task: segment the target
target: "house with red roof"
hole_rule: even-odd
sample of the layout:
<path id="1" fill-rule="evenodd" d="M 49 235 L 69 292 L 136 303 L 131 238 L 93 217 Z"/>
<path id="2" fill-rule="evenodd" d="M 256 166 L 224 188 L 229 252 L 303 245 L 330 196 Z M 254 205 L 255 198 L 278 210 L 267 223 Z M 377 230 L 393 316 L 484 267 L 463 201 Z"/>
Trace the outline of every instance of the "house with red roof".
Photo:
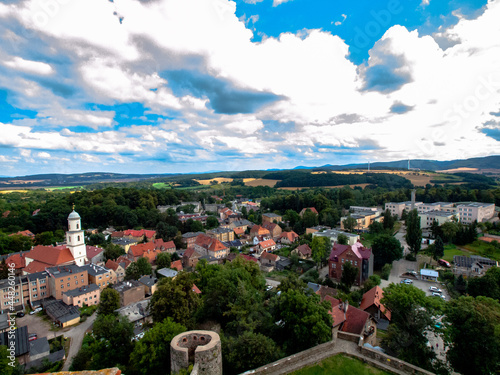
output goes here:
<path id="1" fill-rule="evenodd" d="M 132 261 L 136 261 L 140 258 L 143 257 L 144 253 L 155 250 L 155 244 L 152 242 L 148 242 L 146 243 L 141 243 L 136 245 L 130 246 L 129 250 L 127 254 L 128 258 Z"/>
<path id="2" fill-rule="evenodd" d="M 180 259 L 173 262 L 171 262 L 171 264 L 170 268 L 175 269 L 178 271 L 182 271 L 183 270 L 182 261 Z"/>
<path id="3" fill-rule="evenodd" d="M 25 275 L 44 271 L 46 268 L 50 267 L 75 264 L 74 258 L 70 250 L 66 247 L 61 246 L 55 247 L 49 246 L 37 245 L 25 254 L 25 263 L 26 265 L 23 270 L 23 274 Z"/>
<path id="4" fill-rule="evenodd" d="M 348 301 L 344 302 L 328 295 L 323 299 L 331 304 L 331 308 L 328 313 L 332 318 L 333 322 L 332 327 L 333 336 L 335 337 L 337 332 L 344 332 L 357 335 L 363 338 L 363 343 L 368 343 L 374 346 L 376 345 L 376 322 L 370 314 L 362 310 L 349 305 Z"/>
<path id="5" fill-rule="evenodd" d="M 121 263 L 110 259 L 106 262 L 105 267 L 111 270 L 115 273 L 115 277 L 118 283 L 124 280 L 125 274 L 125 265 L 123 262 Z"/>
<path id="6" fill-rule="evenodd" d="M 239 237 L 244 235 L 245 233 L 245 229 L 238 227 L 237 227 L 233 229 L 234 234 Z"/>
<path id="7" fill-rule="evenodd" d="M 271 236 L 269 230 L 259 225 L 254 225 L 250 230 L 250 237 L 252 238 L 258 236 L 270 237 Z"/>
<path id="8" fill-rule="evenodd" d="M 307 210 L 309 210 L 313 213 L 317 215 L 318 215 L 318 211 L 313 207 L 306 207 L 308 208 L 304 208 L 300 211 L 299 215 L 302 217 Z"/>
<path id="9" fill-rule="evenodd" d="M 88 262 L 88 263 L 99 264 L 100 264 L 104 262 L 104 250 L 103 248 L 87 245 L 86 246 L 86 254 Z"/>
<path id="10" fill-rule="evenodd" d="M 258 259 L 252 256 L 243 254 L 235 253 L 230 253 L 226 258 L 227 261 L 231 262 L 235 259 L 239 257 L 240 257 L 248 261 L 250 261 L 258 263 Z"/>
<path id="11" fill-rule="evenodd" d="M 269 222 L 266 222 L 262 224 L 262 227 L 268 230 L 269 230 L 270 234 L 273 239 L 278 239 L 281 235 L 282 234 L 282 230 L 281 228 L 278 224 Z"/>
<path id="12" fill-rule="evenodd" d="M 13 233 L 8 236 L 11 236 L 18 235 L 28 237 L 34 239 L 35 236 L 31 231 L 27 230 L 23 230 L 25 231 L 20 231 L 16 233 Z"/>
<path id="13" fill-rule="evenodd" d="M 266 252 L 263 252 L 260 257 L 259 261 L 264 270 L 270 271 L 276 266 L 276 262 L 281 258 L 278 255 Z"/>
<path id="14" fill-rule="evenodd" d="M 236 214 L 230 209 L 226 207 L 219 210 L 219 214 L 221 219 L 225 220 L 231 216 Z"/>
<path id="15" fill-rule="evenodd" d="M 209 236 L 205 234 L 199 234 L 196 238 L 194 245 L 194 250 L 202 256 L 207 255 L 217 259 L 221 259 L 226 257 L 230 252 L 229 248 L 225 246 L 222 242 L 215 238 Z"/>
<path id="16" fill-rule="evenodd" d="M 291 254 L 296 254 L 298 255 L 300 259 L 309 259 L 312 255 L 312 251 L 308 244 L 304 244 L 299 246 L 291 252 L 293 253 Z"/>
<path id="17" fill-rule="evenodd" d="M 19 252 L 21 253 L 16 253 L 9 255 L 6 259 L 6 264 L 10 266 L 9 267 L 10 269 L 14 268 L 14 275 L 17 276 L 23 275 L 22 274 L 23 269 L 26 267 L 26 263 L 25 254 L 27 253 Z M 14 267 L 10 267 L 13 263 Z"/>
<path id="18" fill-rule="evenodd" d="M 183 268 L 195 268 L 201 256 L 197 251 L 195 251 L 194 247 L 189 247 L 184 253 L 182 259 Z"/>
<path id="19" fill-rule="evenodd" d="M 156 233 L 155 231 L 151 230 L 147 230 L 143 229 L 139 230 L 129 230 L 131 229 L 123 231 L 123 237 L 136 240 L 141 241 L 145 240 L 149 242 L 155 239 Z"/>
<path id="20" fill-rule="evenodd" d="M 173 254 L 176 250 L 176 246 L 174 242 L 172 241 L 168 241 L 166 242 L 161 238 L 153 240 L 153 241 L 155 248 L 155 250 L 160 250 L 161 252 L 165 252 L 171 254 Z"/>
<path id="21" fill-rule="evenodd" d="M 373 274 L 373 253 L 371 249 L 364 247 L 359 241 L 352 245 L 345 245 L 337 244 L 333 245 L 329 258 L 329 277 L 337 282 L 341 282 L 342 272 L 345 264 L 348 262 L 353 266 L 358 269 L 358 273 L 355 284 L 360 285 Z"/>
<path id="22" fill-rule="evenodd" d="M 299 239 L 299 235 L 293 231 L 289 232 L 283 232 L 280 237 L 280 242 L 284 244 L 291 244 L 295 242 Z"/>
<path id="23" fill-rule="evenodd" d="M 275 250 L 276 246 L 276 244 L 274 240 L 270 239 L 271 240 L 267 240 L 260 242 L 259 243 L 255 248 L 256 252 L 259 254 L 263 253 L 264 252 L 270 252 Z"/>
<path id="24" fill-rule="evenodd" d="M 378 320 L 383 319 L 390 321 L 391 319 L 391 311 L 386 308 L 380 301 L 383 297 L 384 293 L 382 289 L 378 286 L 376 286 L 363 294 L 362 300 L 360 305 L 360 309 L 367 312 L 378 321 Z"/>

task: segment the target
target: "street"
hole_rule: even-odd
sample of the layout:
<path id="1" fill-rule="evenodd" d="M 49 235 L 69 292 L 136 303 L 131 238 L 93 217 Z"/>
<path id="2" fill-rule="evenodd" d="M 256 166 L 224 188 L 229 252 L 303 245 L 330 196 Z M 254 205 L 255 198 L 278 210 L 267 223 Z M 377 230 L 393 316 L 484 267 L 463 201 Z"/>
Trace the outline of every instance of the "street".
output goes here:
<path id="1" fill-rule="evenodd" d="M 95 312 L 92 316 L 88 317 L 86 321 L 64 333 L 65 337 L 71 338 L 71 342 L 69 352 L 63 367 L 61 371 L 68 371 L 73 359 L 76 355 L 80 349 L 82 344 L 85 333 L 93 324 L 97 316 Z"/>

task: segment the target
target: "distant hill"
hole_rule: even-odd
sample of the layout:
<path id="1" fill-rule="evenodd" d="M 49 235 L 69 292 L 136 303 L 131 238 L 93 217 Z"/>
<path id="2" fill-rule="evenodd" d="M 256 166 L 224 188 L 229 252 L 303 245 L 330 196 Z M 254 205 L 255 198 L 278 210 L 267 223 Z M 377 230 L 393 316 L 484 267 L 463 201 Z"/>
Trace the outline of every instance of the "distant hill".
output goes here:
<path id="1" fill-rule="evenodd" d="M 500 156 L 493 156 L 465 159 L 457 160 L 443 161 L 420 159 L 410 159 L 410 167 L 415 168 L 434 171 L 461 168 L 494 169 L 500 169 Z M 308 169 L 337 170 L 367 168 L 368 164 L 366 163 L 362 163 L 360 164 L 334 165 L 326 165 L 319 167 L 307 167 L 301 166 L 293 169 Z M 408 165 L 408 160 L 398 160 L 400 161 L 382 162 L 376 162 L 370 163 L 370 168 L 373 169 L 391 168 L 398 169 L 407 169 Z"/>

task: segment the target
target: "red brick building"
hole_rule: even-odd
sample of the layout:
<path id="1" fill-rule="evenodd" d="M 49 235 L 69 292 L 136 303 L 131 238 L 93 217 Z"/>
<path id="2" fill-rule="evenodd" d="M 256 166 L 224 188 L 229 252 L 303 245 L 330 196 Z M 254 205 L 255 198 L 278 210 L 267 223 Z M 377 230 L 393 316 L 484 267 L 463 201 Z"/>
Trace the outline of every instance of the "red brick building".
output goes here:
<path id="1" fill-rule="evenodd" d="M 342 273 L 345 263 L 349 262 L 353 266 L 358 269 L 358 273 L 355 284 L 360 285 L 373 274 L 373 255 L 372 250 L 364 247 L 360 242 L 358 242 L 353 245 L 347 245 L 335 244 L 332 249 L 329 259 L 329 277 L 337 282 L 341 282 Z"/>

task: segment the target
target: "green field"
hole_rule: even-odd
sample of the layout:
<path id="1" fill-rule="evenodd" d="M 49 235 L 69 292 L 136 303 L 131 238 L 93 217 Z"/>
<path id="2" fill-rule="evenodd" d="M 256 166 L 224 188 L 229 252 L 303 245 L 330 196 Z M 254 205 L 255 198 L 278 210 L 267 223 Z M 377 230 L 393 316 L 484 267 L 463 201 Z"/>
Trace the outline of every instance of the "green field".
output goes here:
<path id="1" fill-rule="evenodd" d="M 378 369 L 365 363 L 360 360 L 342 355 L 336 355 L 325 360 L 318 364 L 319 365 L 310 366 L 294 372 L 291 374 L 298 375 L 343 375 L 347 374 L 364 375 L 391 375 L 391 373 Z"/>
<path id="2" fill-rule="evenodd" d="M 154 183 L 152 184 L 153 188 L 162 189 L 169 189 L 171 188 L 171 184 L 167 183 L 159 182 L 161 183 Z"/>
<path id="3" fill-rule="evenodd" d="M 74 190 L 81 189 L 84 187 L 80 186 L 63 186 L 59 187 L 51 187 L 45 188 L 43 189 L 49 191 L 60 190 Z"/>
<path id="4" fill-rule="evenodd" d="M 499 261 L 500 259 L 500 249 L 494 247 L 494 245 L 478 240 L 477 240 L 470 244 L 464 245 L 463 248 L 482 256 L 487 257 Z"/>
<path id="5" fill-rule="evenodd" d="M 452 244 L 447 244 L 449 245 L 445 245 L 444 251 L 444 255 L 442 259 L 449 261 L 447 262 L 452 262 L 453 260 L 453 256 L 455 255 L 464 256 L 468 256 L 473 255 L 468 251 L 467 251 L 457 248 L 456 245 Z"/>

